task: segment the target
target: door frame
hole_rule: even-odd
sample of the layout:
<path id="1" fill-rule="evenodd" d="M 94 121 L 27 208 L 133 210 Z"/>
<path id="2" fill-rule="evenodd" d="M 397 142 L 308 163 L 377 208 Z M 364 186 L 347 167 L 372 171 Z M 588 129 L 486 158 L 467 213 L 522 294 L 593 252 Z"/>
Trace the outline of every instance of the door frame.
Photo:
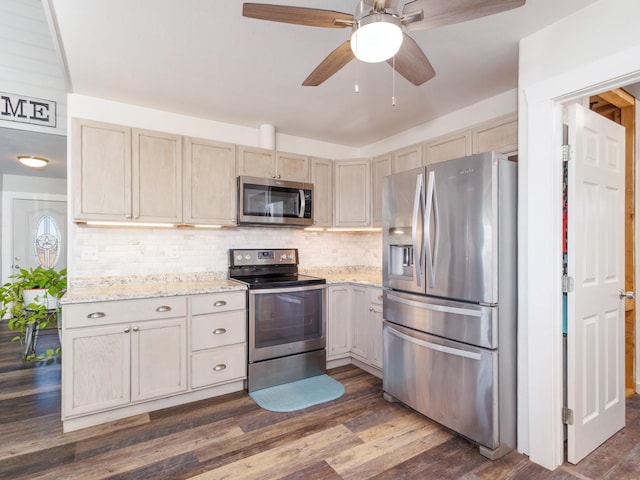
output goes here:
<path id="1" fill-rule="evenodd" d="M 13 215 L 12 204 L 13 200 L 32 200 L 55 201 L 62 201 L 67 202 L 67 195 L 58 194 L 45 193 L 2 191 L 2 224 L 1 247 L 2 251 L 0 269 L 2 284 L 8 282 L 11 270 L 6 267 L 12 263 L 11 255 L 13 247 L 12 242 L 12 235 Z M 68 232 L 68 225 L 60 226 L 66 238 Z M 69 262 L 69 256 L 67 247 L 67 265 Z M 67 216 L 68 214 L 68 203 L 67 205 Z"/>
<path id="2" fill-rule="evenodd" d="M 529 455 L 531 460 L 549 469 L 554 469 L 564 462 L 564 446 L 562 416 L 563 397 L 562 318 L 562 158 L 560 146 L 562 142 L 562 104 L 571 101 L 640 81 L 640 46 L 600 58 L 595 62 L 577 67 L 519 90 L 519 154 L 521 158 L 519 176 L 519 288 L 518 417 L 518 449 Z"/>

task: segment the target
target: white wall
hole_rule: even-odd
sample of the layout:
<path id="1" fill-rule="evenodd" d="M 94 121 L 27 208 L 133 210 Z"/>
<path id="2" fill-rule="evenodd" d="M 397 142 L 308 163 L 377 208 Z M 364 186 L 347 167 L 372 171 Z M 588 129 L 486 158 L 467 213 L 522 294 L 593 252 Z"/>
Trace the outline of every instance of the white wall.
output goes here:
<path id="1" fill-rule="evenodd" d="M 464 108 L 439 118 L 364 147 L 360 151 L 360 157 L 371 157 L 389 152 L 407 146 L 430 140 L 443 135 L 451 133 L 457 130 L 468 128 L 476 124 L 505 115 L 510 114 L 517 111 L 518 106 L 517 102 L 518 98 L 517 89 L 513 89 Z"/>
<path id="2" fill-rule="evenodd" d="M 518 449 L 530 455 L 531 460 L 552 470 L 563 463 L 563 445 L 561 416 L 562 398 L 562 313 L 561 290 L 561 233 L 562 187 L 560 150 L 561 138 L 561 102 L 606 90 L 640 78 L 640 39 L 637 22 L 640 17 L 640 2 L 625 0 L 601 0 L 522 40 L 520 44 L 519 107 L 519 359 Z M 594 34 L 606 26 L 607 34 Z"/>
<path id="3" fill-rule="evenodd" d="M 53 45 L 41 0 L 3 0 L 0 9 L 0 70 L 2 70 L 0 91 L 20 95 L 55 101 L 57 112 L 56 128 L 8 121 L 0 119 L 0 127 L 27 130 L 60 135 L 66 134 L 66 90 L 62 71 L 59 65 L 58 57 Z"/>

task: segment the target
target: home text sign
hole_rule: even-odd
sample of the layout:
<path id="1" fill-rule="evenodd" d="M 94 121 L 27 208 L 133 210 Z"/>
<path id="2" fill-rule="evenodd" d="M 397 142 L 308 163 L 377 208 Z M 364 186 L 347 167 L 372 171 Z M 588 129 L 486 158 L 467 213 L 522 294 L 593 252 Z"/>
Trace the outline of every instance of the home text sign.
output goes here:
<path id="1" fill-rule="evenodd" d="M 56 127 L 56 101 L 47 100 L 8 93 L 0 92 L 0 120 L 5 120 L 51 127 Z"/>

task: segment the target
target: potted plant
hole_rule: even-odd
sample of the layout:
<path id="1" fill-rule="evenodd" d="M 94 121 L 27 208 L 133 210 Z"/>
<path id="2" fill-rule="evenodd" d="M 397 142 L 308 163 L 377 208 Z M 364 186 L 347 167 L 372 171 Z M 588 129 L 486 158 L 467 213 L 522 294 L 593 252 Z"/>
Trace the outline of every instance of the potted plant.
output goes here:
<path id="1" fill-rule="evenodd" d="M 34 334 L 38 328 L 45 328 L 57 321 L 60 312 L 59 299 L 65 293 L 67 285 L 66 269 L 58 270 L 40 267 L 29 269 L 23 269 L 9 277 L 12 281 L 5 283 L 0 289 L 0 317 L 4 319 L 8 315 L 8 329 L 17 331 L 17 335 L 10 340 L 22 343 L 23 360 L 42 360 L 46 357 L 51 358 L 55 355 L 60 353 L 60 346 L 56 349 L 47 349 L 45 354 L 35 355 Z"/>

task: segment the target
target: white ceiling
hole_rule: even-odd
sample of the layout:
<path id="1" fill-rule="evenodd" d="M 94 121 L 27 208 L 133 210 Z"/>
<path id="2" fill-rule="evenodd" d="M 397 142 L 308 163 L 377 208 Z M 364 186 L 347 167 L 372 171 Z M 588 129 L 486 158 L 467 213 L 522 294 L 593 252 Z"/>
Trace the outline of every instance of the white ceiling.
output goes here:
<path id="1" fill-rule="evenodd" d="M 301 87 L 302 81 L 332 50 L 349 38 L 350 30 L 309 27 L 244 18 L 241 0 L 135 0 L 51 0 L 74 94 L 84 94 L 257 128 L 261 124 L 274 124 L 278 132 L 357 147 L 369 144 L 517 86 L 518 40 L 595 0 L 528 0 L 525 6 L 490 17 L 425 31 L 411 32 L 430 60 L 436 72 L 434 79 L 418 87 L 396 75 L 397 106 L 391 106 L 393 70 L 386 63 L 369 64 L 353 61 L 319 87 Z M 353 13 L 356 0 L 277 0 L 268 2 L 334 10 Z M 353 93 L 357 67 L 360 94 Z"/>
<path id="2" fill-rule="evenodd" d="M 418 87 L 395 74 L 396 107 L 391 105 L 393 72 L 387 63 L 369 64 L 353 61 L 319 87 L 301 87 L 302 81 L 332 50 L 349 38 L 350 29 L 325 29 L 242 18 L 242 0 L 181 0 L 45 0 L 51 7 L 72 92 L 255 128 L 262 124 L 275 125 L 277 132 L 355 147 L 367 145 L 487 98 L 517 87 L 518 40 L 595 1 L 587 0 L 528 0 L 524 7 L 460 24 L 410 33 L 428 56 L 436 72 L 435 78 Z M 262 3 L 286 4 L 353 13 L 357 0 L 276 0 Z M 25 140 L 36 146 L 36 139 L 24 132 L 0 130 L 0 167 L 4 164 L 4 146 Z M 49 150 L 66 150 L 62 139 L 45 134 L 42 154 L 51 157 Z M 354 93 L 356 74 L 360 92 Z"/>

